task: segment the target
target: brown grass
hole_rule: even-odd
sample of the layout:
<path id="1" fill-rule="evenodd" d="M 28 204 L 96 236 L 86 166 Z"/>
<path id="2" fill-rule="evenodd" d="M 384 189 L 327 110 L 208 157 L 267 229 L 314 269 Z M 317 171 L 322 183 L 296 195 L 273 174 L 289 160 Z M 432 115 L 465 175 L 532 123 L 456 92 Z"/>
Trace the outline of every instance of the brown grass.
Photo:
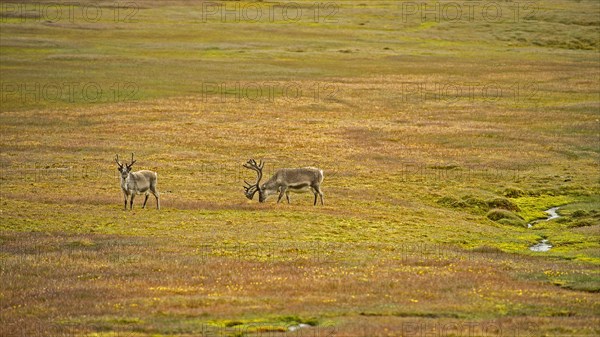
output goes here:
<path id="1" fill-rule="evenodd" d="M 219 336 L 592 336 L 600 334 L 598 213 L 600 185 L 595 173 L 598 167 L 598 87 L 597 1 L 549 1 L 535 17 L 517 22 L 424 23 L 417 17 L 402 23 L 396 3 L 341 1 L 338 23 L 200 23 L 202 3 L 142 1 L 137 23 L 115 23 L 110 16 L 98 22 L 19 22 L 17 17 L 0 16 L 0 68 L 3 84 L 61 83 L 71 81 L 98 83 L 110 96 L 113 84 L 134 83 L 139 90 L 134 99 L 92 103 L 84 100 L 23 102 L 15 95 L 1 101 L 0 121 L 0 336 L 158 337 Z M 282 167 L 317 166 L 325 170 L 325 206 L 312 207 L 312 195 L 293 195 L 292 205 L 247 201 L 240 186 L 255 175 L 240 166 L 251 157 L 266 160 L 265 176 Z M 113 155 L 128 156 L 135 151 L 137 168 L 157 171 L 163 209 L 141 209 L 142 196 L 136 198 L 135 210 L 125 212 Z M 299 99 L 250 100 L 201 93 L 205 82 L 233 87 L 275 82 L 278 93 L 288 84 L 304 89 Z M 463 93 L 446 99 L 431 97 L 436 85 L 466 86 L 470 83 L 498 86 L 507 94 L 495 100 Z M 509 210 L 523 219 L 523 227 L 492 221 L 485 214 L 495 207 Z M 525 228 L 524 223 L 547 216 L 543 210 L 559 205 L 562 218 Z M 528 247 L 546 238 L 554 247 L 547 253 L 532 253 Z M 424 96 L 413 91 L 415 83 L 428 89 Z M 285 329 L 302 323 L 311 325 L 294 332 Z M 115 3 L 103 3 L 106 13 L 112 13 Z M 315 100 L 313 89 L 316 84 L 322 89 Z M 520 96 L 511 94 L 517 84 Z"/>

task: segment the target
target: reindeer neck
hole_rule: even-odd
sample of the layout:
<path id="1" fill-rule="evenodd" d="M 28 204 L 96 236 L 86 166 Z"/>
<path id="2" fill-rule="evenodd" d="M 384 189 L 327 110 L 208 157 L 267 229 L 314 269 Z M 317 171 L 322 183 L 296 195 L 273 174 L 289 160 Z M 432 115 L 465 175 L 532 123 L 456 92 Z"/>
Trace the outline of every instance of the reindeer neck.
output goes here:
<path id="1" fill-rule="evenodd" d="M 266 186 L 271 187 L 278 185 L 279 185 L 278 179 L 278 175 L 276 174 L 275 174 L 264 183 L 262 183 Z"/>
<path id="2" fill-rule="evenodd" d="M 130 187 L 134 187 L 131 185 L 135 185 L 135 181 L 133 173 L 135 172 L 129 172 L 128 176 L 127 176 L 124 180 L 122 176 L 120 177 L 121 179 L 121 187 L 124 189 L 129 189 Z"/>

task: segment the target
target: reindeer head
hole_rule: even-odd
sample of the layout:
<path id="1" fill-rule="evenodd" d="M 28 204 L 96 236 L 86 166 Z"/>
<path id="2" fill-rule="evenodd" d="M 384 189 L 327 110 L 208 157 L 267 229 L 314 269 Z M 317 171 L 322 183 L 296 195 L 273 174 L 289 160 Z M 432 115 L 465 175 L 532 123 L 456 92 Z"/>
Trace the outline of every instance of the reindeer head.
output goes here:
<path id="1" fill-rule="evenodd" d="M 122 179 L 126 179 L 131 171 L 131 169 L 136 160 L 134 160 L 134 154 L 132 153 L 131 163 L 129 164 L 125 163 L 125 164 L 120 163 L 117 153 L 115 160 L 118 166 L 118 171 L 120 172 Z"/>
<path id="2" fill-rule="evenodd" d="M 257 180 L 255 184 L 251 184 L 246 181 L 243 181 L 247 184 L 244 186 L 245 194 L 248 199 L 252 200 L 255 193 L 258 192 L 259 194 L 259 202 L 263 203 L 266 199 L 266 196 L 261 186 L 260 185 L 260 181 L 262 177 L 262 171 L 264 164 L 262 160 L 257 164 L 254 159 L 250 159 L 248 162 L 243 165 L 244 167 L 252 170 L 257 173 Z"/>

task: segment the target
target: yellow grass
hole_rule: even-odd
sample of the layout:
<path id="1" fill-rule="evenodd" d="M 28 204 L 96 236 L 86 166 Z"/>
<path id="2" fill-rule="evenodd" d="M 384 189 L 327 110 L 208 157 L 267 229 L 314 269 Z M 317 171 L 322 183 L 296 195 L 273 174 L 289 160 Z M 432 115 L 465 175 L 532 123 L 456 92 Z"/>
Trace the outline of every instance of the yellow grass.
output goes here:
<path id="1" fill-rule="evenodd" d="M 113 22 L 114 4 L 101 3 L 104 15 L 98 22 L 30 20 L 32 14 L 12 14 L 13 7 L 1 6 L 0 59 L 2 86 L 0 128 L 0 334 L 8 336 L 366 336 L 591 336 L 599 334 L 600 195 L 598 136 L 599 129 L 598 4 L 594 2 L 540 2 L 534 16 L 515 22 L 424 20 L 415 15 L 403 20 L 397 3 L 337 1 L 336 22 L 315 21 L 309 15 L 296 22 L 202 22 L 203 6 L 197 2 L 137 2 L 136 22 Z M 292 195 L 292 205 L 246 200 L 241 184 L 255 176 L 241 165 L 250 158 L 266 160 L 265 176 L 282 167 L 318 166 L 324 170 L 325 206 L 312 206 L 312 194 Z M 162 210 L 157 211 L 152 197 L 143 210 L 138 196 L 133 211 L 124 211 L 114 155 L 126 158 L 135 151 L 137 168 L 157 171 Z M 52 99 L 43 90 L 77 81 L 75 96 Z M 558 205 L 561 218 L 526 228 L 526 224 L 546 216 L 544 210 Z M 527 248 L 543 239 L 549 240 L 553 249 L 542 254 Z M 85 86 L 103 89 L 98 102 L 80 93 Z M 42 90 L 21 97 L 22 85 Z M 490 220 L 491 210 L 509 218 Z M 302 3 L 306 15 L 314 3 Z"/>

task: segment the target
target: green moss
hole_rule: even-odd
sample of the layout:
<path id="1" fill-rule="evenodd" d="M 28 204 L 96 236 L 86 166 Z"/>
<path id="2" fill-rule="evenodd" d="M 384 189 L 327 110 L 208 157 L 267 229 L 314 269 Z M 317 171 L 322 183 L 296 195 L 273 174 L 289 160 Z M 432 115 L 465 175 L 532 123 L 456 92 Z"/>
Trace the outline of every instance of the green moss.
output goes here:
<path id="1" fill-rule="evenodd" d="M 575 210 L 571 215 L 571 216 L 576 218 L 583 217 L 589 214 L 584 210 L 577 209 L 579 210 Z"/>
<path id="2" fill-rule="evenodd" d="M 573 228 L 582 227 L 586 227 L 591 226 L 600 225 L 600 221 L 595 219 L 581 219 L 574 221 L 569 224 L 569 227 L 575 227 Z"/>
<path id="3" fill-rule="evenodd" d="M 499 223 L 505 225 L 521 227 L 525 226 L 526 222 L 521 219 L 513 219 L 503 218 L 496 221 Z"/>
<path id="4" fill-rule="evenodd" d="M 227 320 L 222 322 L 223 326 L 227 327 L 231 327 L 240 325 L 244 324 L 244 322 L 237 320 Z"/>
<path id="5" fill-rule="evenodd" d="M 537 219 L 543 219 L 547 218 L 547 213 L 543 212 L 552 207 L 564 205 L 571 203 L 576 200 L 574 197 L 565 195 L 552 196 L 550 195 L 540 195 L 538 196 L 527 196 L 513 199 L 509 199 L 519 208 L 518 214 L 527 221 L 531 221 Z"/>
<path id="6" fill-rule="evenodd" d="M 521 218 L 516 214 L 510 211 L 503 209 L 492 209 L 485 215 L 489 219 L 503 224 L 523 226 L 525 223 L 522 218 Z"/>
<path id="7" fill-rule="evenodd" d="M 515 204 L 506 198 L 498 197 L 499 198 L 494 198 L 486 201 L 486 205 L 487 204 L 489 208 L 496 208 L 508 210 L 513 211 L 519 211 L 519 207 Z"/>
<path id="8" fill-rule="evenodd" d="M 515 187 L 509 187 L 505 189 L 503 193 L 504 196 L 510 198 L 517 198 L 526 195 L 525 191 L 522 190 L 522 189 Z"/>
<path id="9" fill-rule="evenodd" d="M 588 172 L 597 167 L 597 87 L 586 75 L 597 73 L 597 43 L 597 4 L 591 1 L 544 3 L 545 10 L 522 22 L 423 22 L 418 15 L 399 21 L 390 2 L 340 5 L 336 23 L 305 21 L 225 24 L 218 19 L 201 23 L 198 6 L 144 1 L 134 23 L 115 23 L 109 14 L 101 22 L 19 23 L 15 17 L 2 17 L 2 84 L 97 83 L 103 90 L 103 100 L 93 103 L 79 95 L 72 101 L 24 100 L 3 90 L 2 111 L 0 229 L 2 236 L 3 277 L 12 277 L 1 299 L 10 305 L 26 297 L 32 305 L 6 310 L 7 320 L 16 322 L 31 317 L 78 320 L 97 335 L 111 335 L 113 325 L 131 326 L 133 335 L 196 336 L 207 325 L 237 335 L 284 331 L 289 324 L 323 325 L 328 316 L 335 322 L 366 315 L 398 317 L 495 319 L 513 314 L 535 321 L 549 306 L 548 315 L 588 317 L 593 296 L 564 289 L 596 291 L 598 275 L 588 271 L 600 265 L 598 234 L 598 180 Z M 266 158 L 269 169 L 314 164 L 325 169 L 325 207 L 313 207 L 310 195 L 292 196 L 292 205 L 249 202 L 242 195 L 240 164 L 250 156 Z M 162 211 L 137 209 L 123 213 L 112 161 L 113 153 L 136 151 L 139 167 L 158 170 L 164 199 Z M 429 91 L 439 84 L 493 85 L 518 95 L 493 100 L 463 95 L 447 101 L 404 95 L 407 82 L 424 84 Z M 264 91 L 268 82 L 276 93 L 299 85 L 304 99 L 257 102 L 235 97 L 243 94 L 252 97 Z M 513 273 L 534 274 L 542 268 L 555 268 L 568 274 L 515 283 Z M 562 218 L 525 228 L 524 222 L 548 217 L 544 210 L 559 205 Z M 555 247 L 545 254 L 532 254 L 527 249 L 544 237 Z M 131 81 L 138 87 L 133 98 L 123 92 L 115 99 L 113 89 Z M 54 167 L 89 168 L 66 176 L 48 176 Z M 219 92 L 203 96 L 203 83 L 223 85 L 224 103 Z M 31 238 L 51 232 L 48 245 L 29 246 Z M 452 254 L 440 256 L 421 250 L 433 245 Z M 558 325 L 577 330 L 581 323 L 560 319 Z M 386 297 L 416 284 L 418 291 Z M 256 269 L 265 273 L 251 281 L 244 277 Z M 293 283 L 311 280 L 305 288 L 293 289 Z M 19 286 L 30 278 L 36 282 L 19 292 Z M 403 166 L 414 159 L 418 173 Z M 277 286 L 288 290 L 289 298 L 279 296 Z M 385 319 L 369 319 L 369 324 L 384 325 Z M 211 271 L 205 269 L 205 259 L 214 259 Z M 41 163 L 47 170 L 28 166 L 30 162 Z M 514 297 L 523 286 L 532 291 Z M 313 289 L 311 281 L 328 281 Z M 272 245 L 269 249 L 257 250 L 257 244 Z M 114 13 L 114 6 L 107 6 L 103 14 Z M 541 326 L 537 334 L 553 334 Z M 353 279 L 358 289 L 345 287 Z"/>

